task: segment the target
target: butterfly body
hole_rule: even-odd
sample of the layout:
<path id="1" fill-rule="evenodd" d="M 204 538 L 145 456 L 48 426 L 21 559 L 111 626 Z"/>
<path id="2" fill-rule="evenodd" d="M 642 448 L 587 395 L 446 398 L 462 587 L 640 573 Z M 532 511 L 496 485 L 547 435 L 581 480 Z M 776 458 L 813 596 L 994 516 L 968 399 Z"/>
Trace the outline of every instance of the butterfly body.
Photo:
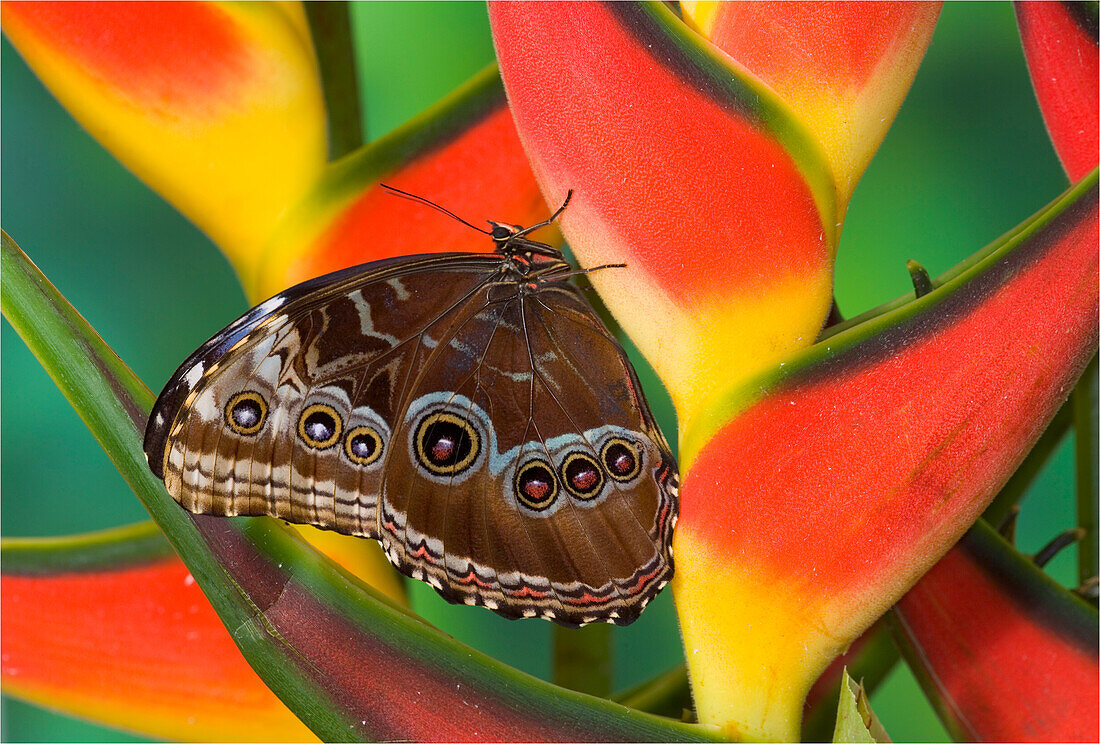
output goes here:
<path id="1" fill-rule="evenodd" d="M 181 506 L 195 513 L 271 516 L 380 540 L 390 560 L 405 574 L 426 581 L 450 602 L 478 603 L 509 617 L 542 617 L 572 626 L 594 621 L 630 623 L 672 575 L 671 538 L 677 511 L 677 466 L 649 410 L 628 359 L 568 277 L 577 273 L 558 252 L 511 229 L 497 237 L 496 253 L 422 255 L 379 261 L 310 280 L 264 302 L 211 338 L 182 364 L 157 400 L 146 432 L 145 451 L 151 467 Z"/>

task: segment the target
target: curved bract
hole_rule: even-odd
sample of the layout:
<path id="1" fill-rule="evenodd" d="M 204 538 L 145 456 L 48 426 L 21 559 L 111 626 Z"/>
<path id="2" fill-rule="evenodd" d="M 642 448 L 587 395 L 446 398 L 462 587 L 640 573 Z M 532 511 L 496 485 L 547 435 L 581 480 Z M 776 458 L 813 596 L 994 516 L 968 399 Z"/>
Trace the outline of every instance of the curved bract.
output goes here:
<path id="1" fill-rule="evenodd" d="M 1019 554 L 980 519 L 957 544 L 896 606 L 892 614 L 904 654 L 945 724 L 960 741 L 1092 741 L 1100 725 L 1100 671 L 1098 653 L 1096 609 L 1058 585 L 1028 558 Z"/>
<path id="2" fill-rule="evenodd" d="M 591 276 L 605 303 L 669 389 L 683 427 L 722 386 L 774 361 L 815 338 L 829 307 L 837 218 L 834 183 L 816 141 L 765 86 L 700 40 L 660 3 L 491 3 L 489 8 L 498 58 L 516 125 L 544 194 L 554 203 L 573 188 L 575 197 L 562 218 L 562 230 L 583 266 L 625 262 L 627 268 Z"/>
<path id="3" fill-rule="evenodd" d="M 1100 95 L 1096 83 L 1100 70 L 1100 50 L 1098 46 L 1097 5 L 1089 2 L 1027 2 L 1015 3 L 1018 23 L 1032 81 L 1053 144 L 1071 181 L 1077 181 L 1097 165 L 1100 154 Z"/>
<path id="4" fill-rule="evenodd" d="M 283 212 L 300 198 L 320 174 L 325 161 L 325 116 L 318 72 L 303 14 L 296 4 L 108 2 L 71 3 L 29 2 L 3 4 L 3 31 L 54 95 L 95 138 L 213 239 L 245 276 L 251 271 Z"/>
<path id="5" fill-rule="evenodd" d="M 237 650 L 230 635 L 188 571 L 152 522 L 138 526 L 78 537 L 35 540 L 5 540 L 2 551 L 3 569 L 0 585 L 0 612 L 4 614 L 3 657 L 0 661 L 0 681 L 6 693 L 110 725 L 168 739 L 238 741 L 302 741 L 316 738 L 258 677 Z"/>
<path id="6" fill-rule="evenodd" d="M 773 89 L 820 141 L 836 178 L 840 213 L 844 212 L 848 199 L 890 126 L 908 90 L 930 40 L 939 14 L 940 2 L 785 2 L 709 0 L 681 2 L 685 18 L 700 34 Z"/>
<path id="7" fill-rule="evenodd" d="M 724 723 L 729 730 L 789 739 L 795 735 L 801 697 L 822 667 L 890 606 L 972 523 L 1029 450 L 1097 348 L 1097 192 L 1095 172 L 1046 209 L 982 253 L 931 294 L 831 336 L 757 380 L 731 391 L 726 401 L 684 434 L 682 516 L 674 546 L 679 570 L 674 586 L 701 720 Z"/>

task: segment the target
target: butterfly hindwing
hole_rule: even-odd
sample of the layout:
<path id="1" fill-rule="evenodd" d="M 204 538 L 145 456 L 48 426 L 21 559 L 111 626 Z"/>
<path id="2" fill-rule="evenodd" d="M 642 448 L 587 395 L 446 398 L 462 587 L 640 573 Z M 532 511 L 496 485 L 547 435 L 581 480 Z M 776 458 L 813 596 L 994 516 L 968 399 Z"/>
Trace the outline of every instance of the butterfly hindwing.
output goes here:
<path id="1" fill-rule="evenodd" d="M 392 559 L 410 574 L 430 582 L 449 600 L 485 604 L 509 616 L 539 615 L 575 625 L 598 618 L 629 623 L 672 574 L 669 540 L 676 509 L 675 469 L 663 439 L 653 423 L 626 358 L 573 287 L 564 283 L 545 283 L 527 293 L 518 288 L 487 287 L 484 298 L 455 322 L 421 369 L 394 434 L 395 447 L 385 468 L 381 510 L 382 541 Z M 621 469 L 612 477 L 604 458 L 618 455 Z M 595 387 L 584 382 L 595 372 L 605 384 Z"/>

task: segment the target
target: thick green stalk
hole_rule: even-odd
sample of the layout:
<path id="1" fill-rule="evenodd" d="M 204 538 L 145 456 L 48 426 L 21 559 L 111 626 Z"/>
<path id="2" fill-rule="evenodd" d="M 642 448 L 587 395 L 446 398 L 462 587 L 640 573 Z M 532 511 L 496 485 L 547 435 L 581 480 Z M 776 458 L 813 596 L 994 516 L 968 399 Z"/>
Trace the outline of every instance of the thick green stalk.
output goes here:
<path id="1" fill-rule="evenodd" d="M 328 119 L 328 154 L 331 161 L 357 149 L 363 142 L 364 138 L 348 3 L 320 0 L 304 4 L 320 70 L 323 92 Z"/>
<path id="2" fill-rule="evenodd" d="M 576 629 L 554 626 L 554 636 L 553 681 L 559 686 L 603 698 L 609 697 L 612 689 L 613 659 L 611 626 L 604 623 L 595 623 Z"/>
<path id="3" fill-rule="evenodd" d="M 1030 485 L 1051 456 L 1062 442 L 1069 430 L 1074 418 L 1071 401 L 1062 406 L 1024 460 L 983 513 L 982 517 L 992 525 L 999 525 L 1008 514 L 1012 507 L 1020 502 Z"/>
<path id="4" fill-rule="evenodd" d="M 1078 524 L 1086 533 L 1078 545 L 1078 573 L 1080 582 L 1084 582 L 1098 573 L 1098 551 L 1100 547 L 1098 536 L 1098 512 L 1100 496 L 1097 471 L 1098 432 L 1098 358 L 1094 356 L 1072 394 L 1071 401 L 1076 437 L 1077 496 Z"/>

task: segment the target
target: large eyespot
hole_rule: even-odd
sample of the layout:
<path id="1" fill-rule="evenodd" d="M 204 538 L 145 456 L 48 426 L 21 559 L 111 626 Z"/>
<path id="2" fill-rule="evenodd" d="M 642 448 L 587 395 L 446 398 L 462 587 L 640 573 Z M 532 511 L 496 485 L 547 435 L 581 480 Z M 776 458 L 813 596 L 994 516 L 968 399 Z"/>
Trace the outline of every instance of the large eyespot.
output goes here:
<path id="1" fill-rule="evenodd" d="M 604 483 L 604 476 L 598 463 L 590 456 L 582 452 L 571 452 L 565 458 L 560 469 L 562 480 L 570 494 L 579 499 L 586 500 L 596 497 L 600 492 Z"/>
<path id="2" fill-rule="evenodd" d="M 330 447 L 339 439 L 342 427 L 339 415 L 334 408 L 326 404 L 318 404 L 309 405 L 302 413 L 299 420 L 298 429 L 299 436 L 310 448 L 323 449 Z"/>
<path id="3" fill-rule="evenodd" d="M 374 427 L 360 426 L 352 429 L 345 435 L 344 448 L 345 453 L 350 460 L 358 465 L 367 466 L 377 461 L 383 452 L 383 442 L 381 434 Z"/>
<path id="4" fill-rule="evenodd" d="M 608 473 L 615 481 L 626 482 L 633 480 L 639 473 L 641 469 L 641 454 L 635 445 L 627 440 L 616 437 L 607 441 L 602 449 L 601 458 Z"/>
<path id="5" fill-rule="evenodd" d="M 417 427 L 414 438 L 417 457 L 420 465 L 437 475 L 453 475 L 461 473 L 470 467 L 476 459 L 481 449 L 481 442 L 477 431 L 469 421 L 452 412 L 444 411 L 431 414 L 422 419 Z"/>
<path id="6" fill-rule="evenodd" d="M 515 478 L 515 492 L 518 499 L 524 506 L 536 511 L 542 511 L 550 507 L 557 495 L 558 485 L 550 464 L 542 460 L 535 459 L 527 462 L 518 469 Z"/>
<path id="7" fill-rule="evenodd" d="M 242 435 L 251 435 L 257 433 L 263 425 L 267 412 L 267 405 L 262 396 L 253 391 L 244 391 L 233 396 L 225 407 L 226 422 L 233 431 Z"/>

